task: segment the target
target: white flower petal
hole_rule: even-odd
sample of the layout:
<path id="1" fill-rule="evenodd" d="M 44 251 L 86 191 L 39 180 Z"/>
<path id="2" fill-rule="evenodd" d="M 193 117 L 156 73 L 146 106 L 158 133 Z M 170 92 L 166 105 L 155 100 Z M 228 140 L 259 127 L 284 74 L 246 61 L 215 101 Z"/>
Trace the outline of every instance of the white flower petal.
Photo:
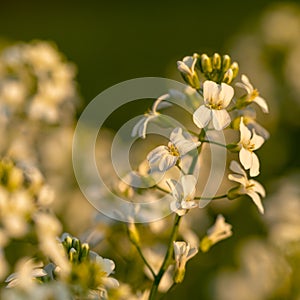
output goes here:
<path id="1" fill-rule="evenodd" d="M 252 101 L 259 105 L 264 113 L 269 113 L 269 110 L 268 105 L 266 101 L 266 100 L 259 96 L 257 97 Z"/>
<path id="2" fill-rule="evenodd" d="M 212 110 L 212 115 L 213 125 L 215 129 L 219 131 L 225 128 L 230 124 L 231 120 L 231 119 L 228 113 L 225 109 L 221 109 L 223 110 Z"/>
<path id="3" fill-rule="evenodd" d="M 241 117 L 239 129 L 240 131 L 240 140 L 241 142 L 245 141 L 249 141 L 251 138 L 251 132 L 246 126 L 244 123 L 244 121 L 243 117 Z"/>
<path id="4" fill-rule="evenodd" d="M 263 214 L 264 212 L 264 208 L 262 204 L 261 199 L 259 195 L 253 191 L 249 191 L 248 190 L 247 195 L 251 197 L 253 201 L 258 208 L 259 212 Z"/>
<path id="5" fill-rule="evenodd" d="M 185 200 L 187 197 L 192 198 L 194 197 L 197 180 L 196 179 L 193 175 L 184 175 L 186 176 L 182 176 L 180 180 L 182 186 L 184 198 Z"/>
<path id="6" fill-rule="evenodd" d="M 226 108 L 229 104 L 230 103 L 232 98 L 233 98 L 234 93 L 234 89 L 229 85 L 225 83 L 221 83 L 221 90 L 219 95 L 219 99 L 222 100 L 223 104 L 223 108 Z"/>
<path id="7" fill-rule="evenodd" d="M 243 175 L 245 177 L 246 177 L 246 173 L 238 162 L 233 160 L 234 161 L 231 161 L 229 168 L 234 172 L 238 174 Z"/>
<path id="8" fill-rule="evenodd" d="M 208 124 L 212 117 L 212 111 L 208 108 L 206 106 L 202 105 L 194 112 L 193 117 L 193 121 L 198 128 L 203 128 Z"/>
<path id="9" fill-rule="evenodd" d="M 210 100 L 211 99 L 212 99 L 218 95 L 219 91 L 218 84 L 212 81 L 211 81 L 208 80 L 203 83 L 203 96 L 205 104 L 208 104 Z"/>
<path id="10" fill-rule="evenodd" d="M 255 145 L 254 150 L 256 150 L 260 148 L 264 142 L 265 141 L 263 137 L 256 134 L 255 130 L 253 128 L 253 131 L 251 132 L 253 132 L 251 140 L 251 142 Z"/>
<path id="11" fill-rule="evenodd" d="M 241 163 L 246 170 L 248 170 L 252 165 L 252 153 L 244 148 L 242 147 L 239 153 L 239 158 Z"/>
<path id="12" fill-rule="evenodd" d="M 252 190 L 257 193 L 258 193 L 263 197 L 267 196 L 266 195 L 266 193 L 264 187 L 257 181 L 253 180 L 249 180 L 249 184 L 252 186 Z"/>
<path id="13" fill-rule="evenodd" d="M 229 174 L 228 177 L 229 180 L 234 181 L 239 183 L 245 187 L 247 185 L 247 181 L 243 175 L 235 174 Z"/>
<path id="14" fill-rule="evenodd" d="M 259 175 L 259 171 L 260 165 L 259 160 L 257 156 L 253 151 L 251 155 L 252 159 L 252 163 L 250 169 L 250 176 L 253 177 L 257 176 Z"/>

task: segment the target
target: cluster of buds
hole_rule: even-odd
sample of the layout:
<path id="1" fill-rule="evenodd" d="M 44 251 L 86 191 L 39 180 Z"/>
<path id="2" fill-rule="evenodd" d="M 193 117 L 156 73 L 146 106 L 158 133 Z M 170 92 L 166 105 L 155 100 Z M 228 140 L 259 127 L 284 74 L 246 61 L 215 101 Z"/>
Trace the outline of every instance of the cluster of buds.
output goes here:
<path id="1" fill-rule="evenodd" d="M 81 241 L 77 238 L 66 235 L 63 240 L 62 244 L 68 256 L 69 260 L 73 263 L 80 263 L 88 259 L 89 257 L 89 245 L 86 243 L 81 243 Z"/>
<path id="2" fill-rule="evenodd" d="M 184 57 L 182 61 L 177 61 L 178 68 L 184 80 L 192 87 L 198 90 L 201 86 L 197 70 L 202 73 L 206 80 L 210 80 L 219 83 L 223 82 L 229 84 L 237 77 L 239 69 L 238 62 L 232 62 L 229 55 L 222 55 L 215 53 L 210 57 L 206 54 L 200 55 L 196 53 L 192 56 L 188 56 Z"/>

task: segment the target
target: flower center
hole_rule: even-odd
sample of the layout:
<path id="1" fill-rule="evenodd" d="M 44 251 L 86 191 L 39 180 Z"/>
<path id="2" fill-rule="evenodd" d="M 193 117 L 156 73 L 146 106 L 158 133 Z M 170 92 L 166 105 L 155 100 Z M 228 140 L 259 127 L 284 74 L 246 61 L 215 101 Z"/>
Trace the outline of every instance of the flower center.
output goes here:
<path id="1" fill-rule="evenodd" d="M 220 110 L 224 108 L 223 106 L 223 102 L 222 100 L 216 101 L 215 102 L 212 98 L 208 100 L 208 103 L 206 103 L 206 107 L 208 107 L 210 109 Z"/>
<path id="2" fill-rule="evenodd" d="M 180 154 L 179 151 L 175 145 L 171 143 L 168 144 L 168 149 L 169 153 L 173 156 L 178 156 L 179 158 Z"/>
<path id="3" fill-rule="evenodd" d="M 243 141 L 242 144 L 243 148 L 244 148 L 252 152 L 255 150 L 255 144 L 250 141 L 252 140 L 247 140 L 249 141 Z"/>

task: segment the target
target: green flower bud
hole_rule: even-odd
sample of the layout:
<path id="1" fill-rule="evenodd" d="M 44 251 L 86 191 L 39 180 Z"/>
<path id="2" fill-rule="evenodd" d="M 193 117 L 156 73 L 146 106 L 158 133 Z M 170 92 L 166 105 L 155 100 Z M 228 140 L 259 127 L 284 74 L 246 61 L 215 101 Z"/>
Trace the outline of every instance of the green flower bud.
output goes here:
<path id="1" fill-rule="evenodd" d="M 225 83 L 230 84 L 233 79 L 233 73 L 232 69 L 228 69 L 225 73 L 223 77 L 223 80 L 221 80 Z"/>
<path id="2" fill-rule="evenodd" d="M 62 243 L 67 252 L 69 252 L 69 251 L 72 247 L 72 238 L 69 236 L 67 236 Z"/>
<path id="3" fill-rule="evenodd" d="M 239 71 L 239 66 L 237 62 L 233 62 L 230 67 L 231 71 L 232 70 L 233 74 L 233 78 L 234 80 L 237 76 Z"/>
<path id="4" fill-rule="evenodd" d="M 222 71 L 225 72 L 229 69 L 231 63 L 231 59 L 229 55 L 223 55 L 222 64 Z"/>
<path id="5" fill-rule="evenodd" d="M 87 257 L 88 259 L 89 253 L 89 247 L 88 243 L 83 243 L 81 247 L 80 257 L 80 261 L 82 261 L 86 259 Z"/>
<path id="6" fill-rule="evenodd" d="M 201 57 L 201 71 L 204 73 L 211 73 L 213 69 L 212 70 L 212 65 L 211 60 L 206 54 L 202 54 Z"/>
<path id="7" fill-rule="evenodd" d="M 129 237 L 132 243 L 136 245 L 139 245 L 140 243 L 140 239 L 138 231 L 134 223 L 130 222 L 129 224 L 128 222 L 128 227 L 127 227 L 128 229 Z"/>
<path id="8" fill-rule="evenodd" d="M 78 252 L 75 250 L 77 249 L 71 248 L 69 252 L 69 258 L 71 262 L 78 262 L 79 256 Z"/>
<path id="9" fill-rule="evenodd" d="M 212 58 L 212 63 L 213 69 L 218 70 L 222 69 L 221 68 L 221 57 L 218 53 L 214 53 L 214 54 Z"/>
<path id="10" fill-rule="evenodd" d="M 78 252 L 80 251 L 81 247 L 81 243 L 79 239 L 75 238 L 73 238 L 72 241 L 72 247 Z"/>

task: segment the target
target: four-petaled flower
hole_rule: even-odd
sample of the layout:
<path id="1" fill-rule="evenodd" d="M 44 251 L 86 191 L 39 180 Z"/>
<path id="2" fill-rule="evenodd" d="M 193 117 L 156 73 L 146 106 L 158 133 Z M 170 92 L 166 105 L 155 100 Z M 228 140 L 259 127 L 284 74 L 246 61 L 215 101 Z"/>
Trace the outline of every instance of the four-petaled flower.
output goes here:
<path id="1" fill-rule="evenodd" d="M 252 133 L 245 125 L 243 121 L 243 116 L 240 121 L 240 139 L 239 143 L 238 143 L 240 147 L 239 158 L 241 163 L 246 170 L 250 169 L 250 176 L 253 177 L 257 176 L 259 173 L 259 160 L 257 156 L 253 151 L 254 151 L 261 147 L 264 142 L 264 138 L 256 134 L 255 130 L 253 129 L 252 128 Z"/>
<path id="2" fill-rule="evenodd" d="M 160 103 L 163 101 L 168 99 L 169 98 L 169 94 L 165 94 L 165 95 L 160 96 L 154 103 L 151 110 L 149 112 L 145 113 L 143 117 L 139 120 L 133 128 L 132 131 L 131 136 L 133 137 L 137 136 L 142 138 L 145 139 L 146 137 L 146 132 L 149 121 L 152 120 L 160 115 L 160 114 L 157 110 L 164 107 L 165 106 Z"/>
<path id="3" fill-rule="evenodd" d="M 197 180 L 196 179 L 193 175 L 185 175 L 180 178 L 179 182 L 175 181 L 177 180 L 169 179 L 168 178 L 167 183 L 171 190 L 174 200 L 171 202 L 170 207 L 172 211 L 177 213 L 180 216 L 184 215 L 189 209 L 197 207 L 199 205 L 194 200 L 195 192 L 195 188 Z"/>
<path id="4" fill-rule="evenodd" d="M 248 179 L 246 172 L 244 171 L 238 162 L 234 161 L 232 161 L 230 165 L 230 169 L 237 174 L 229 174 L 228 176 L 229 180 L 231 180 L 239 183 L 240 185 L 236 188 L 231 189 L 228 193 L 228 198 L 233 199 L 241 195 L 248 195 L 253 201 L 258 208 L 258 209 L 262 214 L 264 213 L 264 209 L 261 201 L 261 197 L 265 197 L 265 190 L 263 186 L 258 182 L 252 179 Z"/>
<path id="5" fill-rule="evenodd" d="M 197 62 L 197 57 L 195 56 L 185 56 L 182 61 L 177 61 L 177 65 L 178 69 L 181 73 L 184 78 L 190 85 L 192 87 L 196 89 L 199 89 L 200 87 L 200 82 L 196 71 L 195 70 L 195 66 Z"/>
<path id="6" fill-rule="evenodd" d="M 225 239 L 231 236 L 232 234 L 232 229 L 231 231 L 232 226 L 228 223 L 225 222 L 225 218 L 220 214 L 219 214 L 213 226 L 207 230 L 207 236 L 206 236 L 201 240 L 200 247 L 203 252 L 207 252 L 211 247 L 212 246 L 220 241 Z"/>
<path id="7" fill-rule="evenodd" d="M 234 92 L 233 88 L 231 86 L 224 83 L 218 84 L 212 81 L 205 81 L 203 84 L 203 89 L 204 105 L 202 105 L 194 112 L 193 116 L 193 120 L 196 126 L 200 128 L 204 128 L 212 119 L 213 127 L 217 130 L 221 130 L 229 125 L 231 121 L 229 114 L 226 110 L 226 108 L 230 103 L 231 99 L 233 98 Z"/>
<path id="8" fill-rule="evenodd" d="M 162 172 L 167 170 L 174 166 L 179 160 L 182 157 L 192 150 L 196 148 L 200 145 L 200 142 L 194 142 L 191 138 L 189 134 L 185 132 L 183 132 L 181 128 L 177 127 L 171 132 L 170 137 L 170 141 L 167 146 L 162 145 L 157 147 L 150 152 L 147 156 L 151 170 L 158 170 Z"/>
<path id="9" fill-rule="evenodd" d="M 183 281 L 185 273 L 185 268 L 187 261 L 191 259 L 193 257 L 198 253 L 198 249 L 195 247 L 191 247 L 191 246 L 188 242 L 180 241 L 175 242 L 174 240 L 173 244 L 174 248 L 174 256 L 176 264 L 176 269 L 174 279 L 175 283 L 179 283 Z"/>
<path id="10" fill-rule="evenodd" d="M 261 107 L 261 108 L 264 113 L 268 113 L 269 111 L 268 106 L 266 102 L 263 98 L 259 96 L 259 94 L 258 90 L 253 87 L 248 78 L 246 75 L 242 75 L 241 77 L 241 81 L 243 82 L 236 83 L 236 86 L 243 88 L 247 91 L 246 104 L 249 103 L 254 102 Z"/>

